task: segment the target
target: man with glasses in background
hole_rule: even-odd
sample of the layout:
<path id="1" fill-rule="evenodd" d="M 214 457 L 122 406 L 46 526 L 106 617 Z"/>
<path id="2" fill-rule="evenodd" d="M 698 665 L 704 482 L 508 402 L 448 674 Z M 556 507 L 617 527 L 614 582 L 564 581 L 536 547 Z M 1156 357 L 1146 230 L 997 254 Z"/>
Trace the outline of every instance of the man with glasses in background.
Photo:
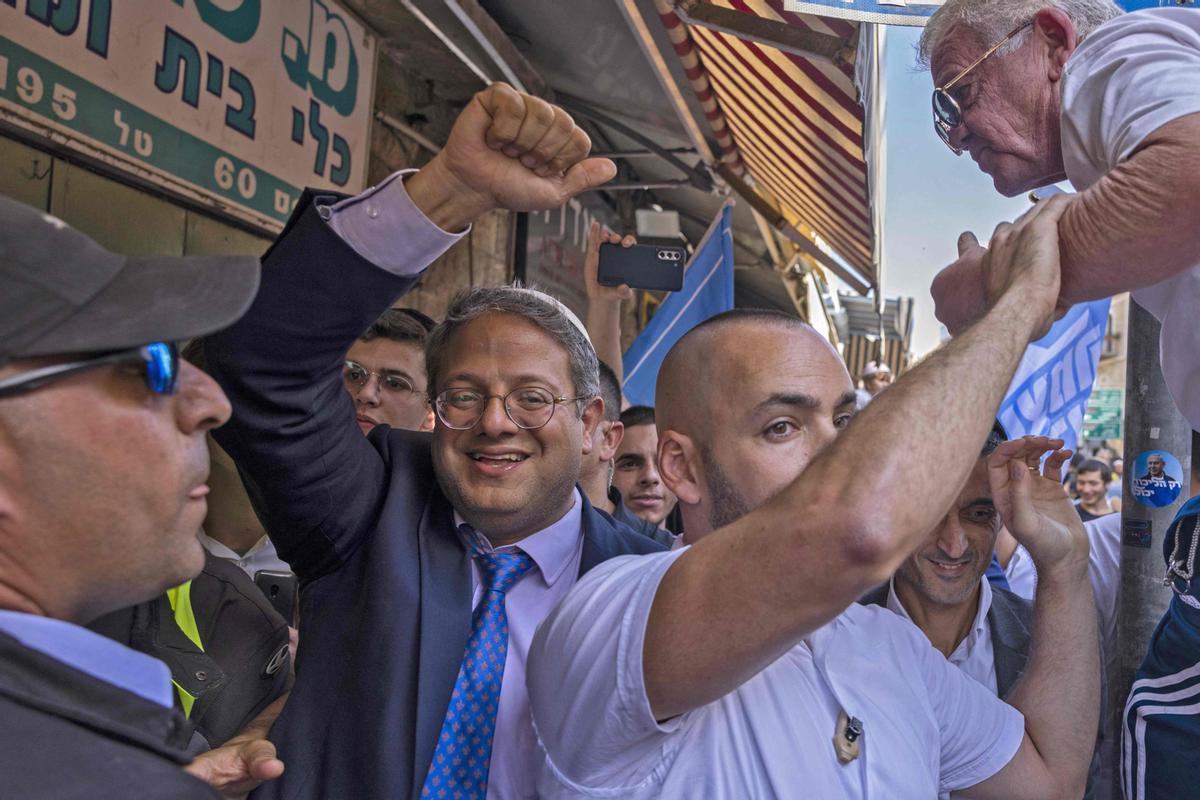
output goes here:
<path id="1" fill-rule="evenodd" d="M 216 792 L 182 770 L 192 729 L 172 705 L 171 673 L 162 662 L 80 627 L 104 614 L 151 599 L 198 574 L 205 562 L 197 534 L 205 516 L 209 460 L 204 434 L 227 420 L 231 408 L 217 385 L 199 369 L 181 361 L 172 341 L 205 334 L 236 320 L 253 298 L 260 268 L 254 258 L 126 258 L 109 252 L 42 211 L 0 197 L 0 513 L 0 773 L 5 797 L 138 797 L 217 798 Z M 276 776 L 283 768 L 269 742 L 250 741 L 241 752 L 246 774 L 257 781 Z"/>
<path id="2" fill-rule="evenodd" d="M 417 310 L 408 308 L 392 308 L 385 311 L 355 342 L 348 351 L 343 370 L 344 383 L 355 402 L 356 419 L 364 435 L 379 424 L 411 430 L 431 431 L 434 426 L 434 414 L 426 399 L 424 345 L 435 324 L 431 318 Z"/>
<path id="3" fill-rule="evenodd" d="M 352 402 L 342 385 L 345 355 L 362 331 L 483 213 L 497 207 L 534 210 L 561 206 L 571 195 L 609 180 L 615 170 L 607 159 L 585 159 L 591 143 L 561 109 L 497 83 L 475 97 L 459 117 L 443 150 L 419 172 L 398 174 L 354 199 L 304 196 L 286 234 L 265 259 L 259 297 L 242 322 L 205 341 L 207 364 L 233 400 L 233 419 L 216 437 L 238 463 L 266 529 L 301 580 L 301 631 L 296 684 L 271 734 L 289 768 L 281 779 L 259 789 L 266 798 L 531 797 L 538 761 L 524 678 L 525 654 L 537 625 L 582 573 L 611 556 L 659 551 L 660 546 L 594 510 L 576 486 L 583 454 L 592 448 L 601 410 L 596 357 L 582 326 L 559 302 L 534 291 L 510 287 L 471 289 L 454 300 L 426 344 L 425 385 L 437 419 L 432 435 L 381 426 L 356 436 Z M 294 308 L 325 308 L 317 332 Z"/>
<path id="4" fill-rule="evenodd" d="M 1200 14 L 1185 8 L 1157 8 L 1126 14 L 1111 0 L 1062 0 L 1053 4 L 1027 0 L 950 0 L 931 17 L 920 41 L 920 59 L 932 69 L 934 130 L 956 154 L 968 153 L 1003 195 L 1012 196 L 1067 179 L 1077 191 L 1060 224 L 1062 275 L 1059 309 L 1127 291 L 1162 323 L 1160 345 L 1164 377 L 1175 402 L 1196 429 L 1200 426 L 1200 328 L 1192 322 L 1200 294 L 1200 130 Z M 982 267 L 983 249 L 969 231 L 959 238 L 959 259 L 939 274 L 932 285 L 938 316 L 954 334 L 979 317 L 993 298 L 986 297 Z"/>

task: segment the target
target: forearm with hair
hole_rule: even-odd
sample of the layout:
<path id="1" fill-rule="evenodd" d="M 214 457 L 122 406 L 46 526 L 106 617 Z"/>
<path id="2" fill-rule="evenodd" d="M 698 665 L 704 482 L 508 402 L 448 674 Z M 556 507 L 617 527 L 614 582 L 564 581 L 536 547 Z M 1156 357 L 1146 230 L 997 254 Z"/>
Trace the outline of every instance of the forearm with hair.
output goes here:
<path id="1" fill-rule="evenodd" d="M 871 587 L 884 581 L 919 544 L 951 504 L 978 456 L 998 405 L 1035 324 L 1029 300 L 1009 294 L 970 330 L 952 341 L 878 397 L 823 454 L 774 499 L 691 548 L 668 571 L 660 585 L 647 627 L 644 667 L 651 705 L 659 719 L 673 716 L 724 696 L 787 651 L 796 641 L 830 621 Z M 689 681 L 676 679 L 686 670 Z"/>
<path id="2" fill-rule="evenodd" d="M 1092 590 L 1085 564 L 1040 573 L 1034 604 L 1034 619 L 1029 660 L 1021 680 L 1006 700 L 1025 715 L 1026 732 L 1045 764 L 1045 773 L 1058 782 L 1057 790 L 1062 797 L 1080 797 L 1083 793 L 1095 744 L 1100 708 L 1100 669 L 1097 619 Z"/>
<path id="3" fill-rule="evenodd" d="M 1200 213 L 1200 114 L 1193 114 L 1166 124 L 1149 136 L 1135 154 L 1080 194 L 1058 223 L 1062 261 L 1061 300 L 1070 304 L 1107 297 L 1158 283 L 1200 262 L 1200 238 L 1196 226 Z"/>
<path id="4" fill-rule="evenodd" d="M 869 588 L 876 579 L 885 579 L 915 548 L 950 507 L 976 459 L 1034 325 L 1018 297 L 1007 296 L 971 328 L 941 348 L 876 399 L 858 415 L 843 435 L 809 466 L 792 488 L 807 495 L 815 485 L 819 507 L 840 515 L 867 545 L 864 552 L 874 556 L 876 572 L 862 588 Z M 913 470 L 913 464 L 932 465 L 931 469 Z"/>

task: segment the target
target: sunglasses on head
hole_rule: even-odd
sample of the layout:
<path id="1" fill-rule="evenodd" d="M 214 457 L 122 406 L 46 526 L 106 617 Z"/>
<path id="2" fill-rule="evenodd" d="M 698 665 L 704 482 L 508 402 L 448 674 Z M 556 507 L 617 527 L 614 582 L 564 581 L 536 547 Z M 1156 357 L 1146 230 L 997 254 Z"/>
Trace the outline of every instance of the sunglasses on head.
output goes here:
<path id="1" fill-rule="evenodd" d="M 123 364 L 140 364 L 143 368 L 143 374 L 149 389 L 156 394 L 168 395 L 174 393 L 177 387 L 180 361 L 177 345 L 172 342 L 157 342 L 140 347 L 98 355 L 90 358 L 56 364 L 23 372 L 0 380 L 0 398 L 11 396 L 34 390 L 71 375 L 105 366 Z"/>

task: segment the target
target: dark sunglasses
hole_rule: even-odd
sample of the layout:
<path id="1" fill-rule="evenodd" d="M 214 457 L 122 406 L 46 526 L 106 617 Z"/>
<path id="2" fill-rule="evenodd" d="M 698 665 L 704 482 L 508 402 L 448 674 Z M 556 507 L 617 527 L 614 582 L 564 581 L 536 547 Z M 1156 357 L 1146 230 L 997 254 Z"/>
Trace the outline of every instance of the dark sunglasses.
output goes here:
<path id="1" fill-rule="evenodd" d="M 0 398 L 31 391 L 71 375 L 109 365 L 126 364 L 138 364 L 144 367 L 143 372 L 148 388 L 156 394 L 168 395 L 174 393 L 177 387 L 180 362 L 177 346 L 172 342 L 156 342 L 142 347 L 100 355 L 87 359 L 51 365 L 17 374 L 0 381 Z"/>
<path id="2" fill-rule="evenodd" d="M 950 133 L 962 124 L 962 110 L 957 100 L 950 94 L 950 90 L 970 72 L 1022 31 L 1033 24 L 1032 20 L 1023 23 L 986 51 L 977 59 L 965 68 L 949 82 L 933 90 L 932 103 L 935 130 L 943 142 L 957 155 L 962 155 L 963 149 L 951 143 Z"/>

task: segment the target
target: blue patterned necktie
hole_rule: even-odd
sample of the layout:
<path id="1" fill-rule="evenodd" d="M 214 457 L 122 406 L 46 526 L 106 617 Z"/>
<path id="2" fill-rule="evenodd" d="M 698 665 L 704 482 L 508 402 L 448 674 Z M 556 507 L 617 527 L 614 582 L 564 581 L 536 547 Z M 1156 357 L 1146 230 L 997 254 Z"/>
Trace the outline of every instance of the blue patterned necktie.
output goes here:
<path id="1" fill-rule="evenodd" d="M 471 632 L 439 737 L 431 765 L 422 789 L 422 798 L 435 798 L 483 800 L 486 796 L 494 731 L 508 644 L 508 626 L 505 605 L 505 593 L 534 565 L 532 559 L 523 552 L 515 551 L 486 553 L 473 551 L 482 576 L 485 592 L 474 612 Z"/>

